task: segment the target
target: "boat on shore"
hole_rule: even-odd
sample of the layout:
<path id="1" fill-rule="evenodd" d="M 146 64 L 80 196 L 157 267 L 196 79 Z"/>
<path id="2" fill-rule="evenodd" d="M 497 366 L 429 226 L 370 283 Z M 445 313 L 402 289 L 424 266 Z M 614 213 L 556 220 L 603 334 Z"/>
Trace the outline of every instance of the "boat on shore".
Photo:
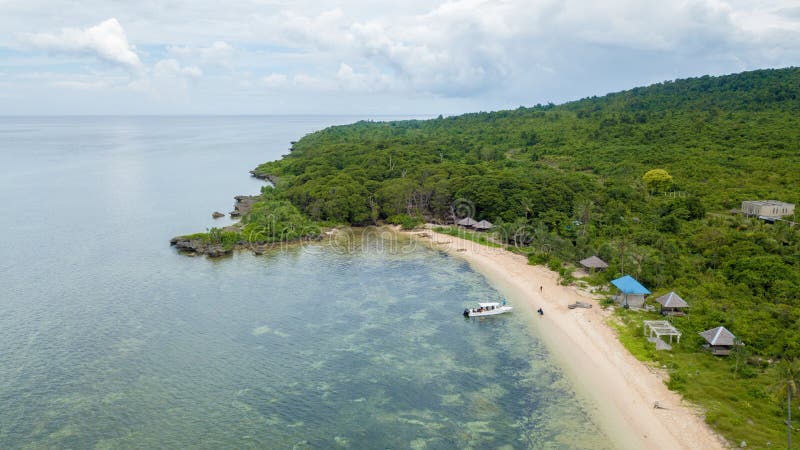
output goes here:
<path id="1" fill-rule="evenodd" d="M 513 307 L 506 305 L 505 301 L 501 302 L 493 302 L 479 303 L 477 308 L 468 308 L 464 310 L 463 315 L 465 317 L 476 317 L 496 315 L 511 312 Z"/>

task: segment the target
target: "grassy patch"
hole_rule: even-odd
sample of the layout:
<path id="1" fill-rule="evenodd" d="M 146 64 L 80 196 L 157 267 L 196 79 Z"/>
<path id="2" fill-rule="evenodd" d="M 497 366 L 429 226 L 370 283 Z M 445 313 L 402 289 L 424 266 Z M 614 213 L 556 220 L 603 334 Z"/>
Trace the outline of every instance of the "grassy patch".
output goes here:
<path id="1" fill-rule="evenodd" d="M 243 240 L 241 233 L 233 231 L 228 231 L 218 228 L 210 228 L 206 233 L 197 233 L 180 237 L 184 239 L 195 240 L 200 240 L 206 244 L 213 245 L 220 245 L 224 250 L 232 250 L 236 244 Z"/>
<path id="2" fill-rule="evenodd" d="M 667 387 L 682 394 L 684 398 L 701 407 L 705 414 L 705 421 L 737 447 L 742 440 L 746 442 L 748 448 L 786 448 L 785 424 L 785 399 L 777 399 L 767 387 L 774 384 L 774 369 L 754 358 L 730 356 L 726 357 L 716 357 L 700 350 L 697 340 L 690 336 L 682 336 L 681 344 L 673 343 L 673 351 L 655 351 L 655 345 L 649 342 L 644 335 L 642 321 L 662 318 L 654 313 L 641 312 L 617 309 L 609 324 L 616 329 L 623 345 L 638 359 L 666 370 L 670 378 Z M 800 420 L 793 420 L 794 429 L 800 428 Z"/>
<path id="3" fill-rule="evenodd" d="M 460 228 L 452 227 L 435 227 L 432 231 L 475 242 L 489 247 L 500 248 L 506 247 L 491 240 L 489 238 L 485 233 L 471 231 Z"/>
<path id="4" fill-rule="evenodd" d="M 412 230 L 425 222 L 420 217 L 415 217 L 405 214 L 398 214 L 388 217 L 386 220 L 387 223 L 401 226 L 403 230 Z"/>

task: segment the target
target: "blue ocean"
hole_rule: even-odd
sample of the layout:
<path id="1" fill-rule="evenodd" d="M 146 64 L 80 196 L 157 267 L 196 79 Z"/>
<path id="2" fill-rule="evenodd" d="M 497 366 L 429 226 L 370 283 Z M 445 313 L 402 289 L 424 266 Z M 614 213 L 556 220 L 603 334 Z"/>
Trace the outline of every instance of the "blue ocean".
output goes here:
<path id="1" fill-rule="evenodd" d="M 365 449 L 607 448 L 611 447 L 521 313 L 468 321 L 460 315 L 466 305 L 501 296 L 463 261 L 400 239 L 388 247 L 379 235 L 357 232 L 345 246 L 327 242 L 285 247 L 257 256 L 246 252 L 217 260 L 179 255 L 168 245 L 171 237 L 229 224 L 231 219 L 211 219 L 212 211 L 230 212 L 235 195 L 257 193 L 263 183 L 248 176 L 249 169 L 287 153 L 290 142 L 323 127 L 382 117 L 307 116 L 263 117 L 3 117 L 0 125 L 0 311 L 0 448 L 176 448 Z"/>

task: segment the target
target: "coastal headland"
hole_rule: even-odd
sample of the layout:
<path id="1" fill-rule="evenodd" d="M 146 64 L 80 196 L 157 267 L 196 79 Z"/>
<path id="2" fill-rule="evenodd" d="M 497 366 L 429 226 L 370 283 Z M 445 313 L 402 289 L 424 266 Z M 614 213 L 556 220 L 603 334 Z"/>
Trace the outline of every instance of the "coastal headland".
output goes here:
<path id="1" fill-rule="evenodd" d="M 528 315 L 533 332 L 540 336 L 575 388 L 577 393 L 586 403 L 589 411 L 618 449 L 719 449 L 728 448 L 723 439 L 704 422 L 701 411 L 667 388 L 665 372 L 639 361 L 624 348 L 607 322 L 613 319 L 610 313 L 598 307 L 596 296 L 572 286 L 558 284 L 558 274 L 542 266 L 530 265 L 525 257 L 500 248 L 487 247 L 468 240 L 428 230 L 409 233 L 434 248 L 463 259 L 479 272 L 501 293 L 509 298 L 520 314 Z M 589 309 L 568 309 L 567 305 L 577 301 L 592 303 L 594 307 Z M 545 314 L 540 317 L 534 311 L 541 307 Z"/>
<path id="2" fill-rule="evenodd" d="M 654 448 L 715 448 L 689 430 L 698 419 L 738 447 L 767 448 L 792 437 L 800 422 L 798 414 L 789 415 L 787 387 L 800 385 L 800 346 L 797 341 L 800 237 L 798 213 L 788 207 L 782 219 L 764 220 L 748 215 L 743 205 L 773 199 L 789 206 L 800 202 L 795 181 L 800 170 L 797 149 L 800 69 L 792 67 L 671 81 L 578 101 L 423 120 L 379 122 L 365 121 L 322 129 L 295 141 L 281 159 L 260 164 L 250 174 L 270 182 L 236 228 L 213 228 L 172 241 L 189 253 L 223 257 L 239 248 L 264 250 L 276 244 L 317 240 L 336 229 L 393 224 L 409 231 L 425 221 L 446 224 L 463 221 L 481 227 L 465 237 L 490 247 L 515 246 L 529 258 L 517 265 L 531 271 L 526 262 L 549 268 L 567 285 L 576 276 L 569 268 L 592 256 L 605 261 L 606 270 L 588 274 L 581 283 L 606 287 L 616 277 L 629 274 L 657 298 L 673 293 L 685 299 L 689 313 L 668 318 L 684 338 L 669 352 L 659 351 L 643 339 L 643 320 L 660 318 L 658 312 L 619 310 L 608 318 L 592 311 L 566 310 L 559 299 L 571 294 L 554 282 L 548 290 L 542 274 L 500 275 L 491 261 L 481 271 L 519 303 L 540 302 L 546 313 L 539 331 L 554 330 L 544 337 L 570 370 L 576 383 L 595 404 L 607 426 L 627 435 L 626 446 Z M 722 327 L 733 335 L 728 358 L 708 353 L 704 333 Z M 703 408 L 703 419 L 678 416 L 679 396 Z M 584 318 L 592 327 L 554 326 Z M 535 289 L 530 297 L 523 281 L 531 279 Z M 626 402 L 637 402 L 639 408 L 627 413 Z M 608 322 L 610 327 L 594 329 L 596 322 Z M 569 349 L 587 349 L 573 358 Z"/>

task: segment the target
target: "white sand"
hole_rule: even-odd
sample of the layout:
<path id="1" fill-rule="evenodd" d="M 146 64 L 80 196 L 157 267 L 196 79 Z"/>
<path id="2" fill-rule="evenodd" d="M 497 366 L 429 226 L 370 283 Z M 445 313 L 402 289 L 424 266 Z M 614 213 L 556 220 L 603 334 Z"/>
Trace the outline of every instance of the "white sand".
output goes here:
<path id="1" fill-rule="evenodd" d="M 414 235 L 436 247 L 464 259 L 477 271 L 483 274 L 494 287 L 509 299 L 516 309 L 515 313 L 530 316 L 534 330 L 543 340 L 599 426 L 608 436 L 615 447 L 622 449 L 726 449 L 724 441 L 705 424 L 698 410 L 666 387 L 663 374 L 639 361 L 624 348 L 617 338 L 615 331 L 606 323 L 610 314 L 602 310 L 593 296 L 576 288 L 558 285 L 558 275 L 544 267 L 528 265 L 525 257 L 500 249 L 492 248 L 428 230 L 429 237 Z M 567 305 L 576 301 L 592 303 L 593 308 L 568 310 Z M 544 316 L 539 317 L 535 310 L 543 308 Z M 655 401 L 664 409 L 654 408 Z"/>

